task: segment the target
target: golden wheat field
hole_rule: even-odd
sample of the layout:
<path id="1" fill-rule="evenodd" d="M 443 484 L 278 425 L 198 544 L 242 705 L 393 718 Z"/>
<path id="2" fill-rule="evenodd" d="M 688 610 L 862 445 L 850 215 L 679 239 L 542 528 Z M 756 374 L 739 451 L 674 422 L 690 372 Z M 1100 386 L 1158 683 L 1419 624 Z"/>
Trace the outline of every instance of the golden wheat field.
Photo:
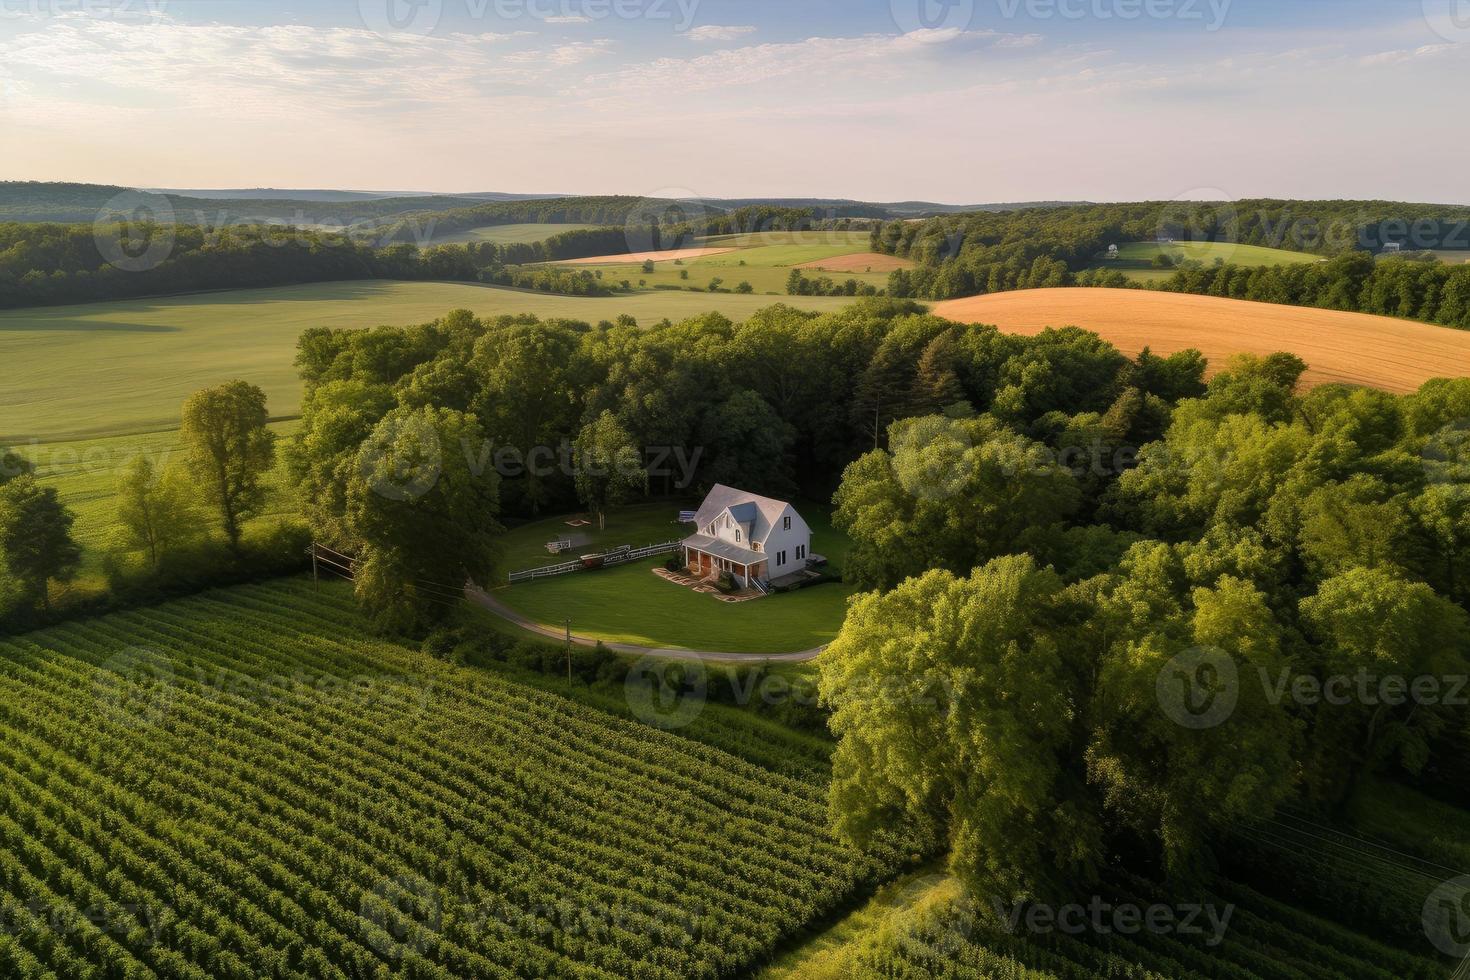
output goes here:
<path id="1" fill-rule="evenodd" d="M 1147 346 L 1160 355 L 1196 347 L 1209 359 L 1212 371 L 1221 369 L 1230 355 L 1292 351 L 1307 361 L 1306 387 L 1338 382 L 1402 392 L 1414 390 L 1431 377 L 1470 376 L 1470 332 L 1386 317 L 1145 290 L 1089 288 L 1051 288 L 998 293 L 937 303 L 935 314 L 960 322 L 992 324 L 1009 332 L 1033 336 L 1049 326 L 1078 326 L 1095 332 L 1131 356 Z"/>

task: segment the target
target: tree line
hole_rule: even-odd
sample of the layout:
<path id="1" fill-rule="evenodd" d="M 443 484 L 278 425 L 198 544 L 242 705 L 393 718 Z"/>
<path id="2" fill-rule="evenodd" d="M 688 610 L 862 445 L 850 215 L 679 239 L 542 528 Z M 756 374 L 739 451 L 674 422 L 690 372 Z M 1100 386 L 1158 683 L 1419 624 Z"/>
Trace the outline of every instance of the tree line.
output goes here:
<path id="1" fill-rule="evenodd" d="M 105 300 L 200 291 L 371 279 L 485 281 L 577 294 L 602 294 L 576 276 L 545 276 L 534 270 L 514 270 L 506 267 L 628 251 L 627 232 L 622 228 L 575 229 L 532 244 L 465 243 L 422 247 L 401 243 L 382 247 L 349 234 L 265 226 L 237 227 L 215 232 L 199 227 L 142 223 L 98 229 L 75 225 L 0 225 L 0 308 Z M 144 260 L 136 265 L 121 255 Z"/>
<path id="2" fill-rule="evenodd" d="M 1155 287 L 1163 290 L 1400 317 L 1462 329 L 1470 329 L 1470 265 L 1447 265 L 1431 256 L 1376 259 L 1367 252 L 1353 252 L 1322 263 L 1252 268 L 1226 264 L 1182 268 Z"/>
<path id="3" fill-rule="evenodd" d="M 547 273 L 513 267 L 587 257 L 686 247 L 708 235 L 847 225 L 848 221 L 823 222 L 814 218 L 815 209 L 749 207 L 727 214 L 685 222 L 682 209 L 626 224 L 565 231 L 534 243 L 477 242 L 422 246 L 400 240 L 408 226 L 334 231 L 278 225 L 230 225 L 223 227 L 145 221 L 97 225 L 0 223 L 0 308 L 97 301 L 204 291 L 371 279 L 480 281 L 575 295 L 604 295 L 609 291 L 580 275 Z M 573 205 L 566 202 L 517 202 L 475 211 L 476 220 L 509 223 L 532 220 L 553 224 L 588 219 L 603 221 L 626 215 L 634 199 L 596 199 Z"/>

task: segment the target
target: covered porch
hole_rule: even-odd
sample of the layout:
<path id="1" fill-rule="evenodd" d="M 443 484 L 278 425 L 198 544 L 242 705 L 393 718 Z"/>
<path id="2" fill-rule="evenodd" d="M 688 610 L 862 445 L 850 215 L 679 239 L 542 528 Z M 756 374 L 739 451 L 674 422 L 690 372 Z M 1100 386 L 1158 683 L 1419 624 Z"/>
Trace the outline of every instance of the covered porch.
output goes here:
<path id="1" fill-rule="evenodd" d="M 701 579 L 716 577 L 722 573 L 729 573 L 742 588 L 749 588 L 758 582 L 764 585 L 767 581 L 767 555 L 706 535 L 694 535 L 682 542 L 686 566 L 691 574 Z"/>

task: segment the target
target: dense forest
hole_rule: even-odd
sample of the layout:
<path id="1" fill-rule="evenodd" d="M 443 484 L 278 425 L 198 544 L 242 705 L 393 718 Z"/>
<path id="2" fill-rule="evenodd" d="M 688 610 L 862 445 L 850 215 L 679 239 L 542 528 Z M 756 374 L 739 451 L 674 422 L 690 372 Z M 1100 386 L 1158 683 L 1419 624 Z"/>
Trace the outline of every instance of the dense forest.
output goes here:
<path id="1" fill-rule="evenodd" d="M 589 450 L 632 458 L 639 492 L 691 495 L 723 479 L 775 495 L 836 493 L 835 523 L 854 541 L 843 575 L 866 588 L 823 664 L 823 691 L 839 739 L 831 801 L 837 827 L 854 842 L 896 825 L 947 836 L 954 871 L 986 894 L 1031 897 L 1090 880 L 1119 852 L 1185 877 L 1213 865 L 1212 849 L 1234 826 L 1289 804 L 1335 813 L 1375 774 L 1392 774 L 1452 797 L 1447 772 L 1465 745 L 1467 716 L 1452 681 L 1470 671 L 1470 494 L 1460 426 L 1470 414 L 1470 379 L 1434 381 L 1408 397 L 1332 386 L 1299 392 L 1303 363 L 1291 355 L 1238 359 L 1207 383 L 1197 353 L 1127 358 L 1091 333 L 1065 328 L 1028 339 L 942 321 L 903 301 L 870 300 L 821 316 L 776 306 L 738 326 L 717 315 L 643 328 L 629 321 L 592 326 L 512 316 L 483 322 L 462 311 L 420 328 L 308 332 L 298 358 L 308 389 L 302 428 L 285 450 L 316 536 L 358 557 L 357 595 L 383 626 L 419 630 L 443 616 L 434 584 L 490 575 L 501 519 L 590 500 L 580 463 Z M 1205 726 L 1159 714 L 1154 686 L 1179 657 L 1181 678 L 1235 676 L 1229 715 Z M 1429 679 L 1412 697 L 1343 706 L 1290 693 L 1340 677 Z M 488 460 L 527 457 L 547 446 L 571 468 L 507 469 Z M 893 701 L 880 677 L 904 677 L 942 700 Z M 956 712 L 985 722 L 997 738 L 976 740 L 942 720 Z M 673 447 L 695 462 L 687 480 L 663 464 Z"/>

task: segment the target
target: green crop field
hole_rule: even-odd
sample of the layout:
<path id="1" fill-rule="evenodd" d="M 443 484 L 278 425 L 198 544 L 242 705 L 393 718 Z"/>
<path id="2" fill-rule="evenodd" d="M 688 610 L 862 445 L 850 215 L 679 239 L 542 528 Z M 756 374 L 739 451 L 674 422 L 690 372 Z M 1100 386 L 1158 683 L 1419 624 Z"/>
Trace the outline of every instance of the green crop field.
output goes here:
<path id="1" fill-rule="evenodd" d="M 560 625 L 570 616 L 575 634 L 615 642 L 719 652 L 770 654 L 803 651 L 831 642 L 844 621 L 847 600 L 855 591 L 850 585 L 834 582 L 742 603 L 727 603 L 669 582 L 652 574 L 664 559 L 653 559 L 621 567 L 521 583 L 494 592 L 495 597 L 513 610 L 541 624 Z M 596 528 L 570 529 L 561 518 L 517 528 L 506 535 L 507 571 L 553 564 L 558 560 L 546 554 L 546 541 L 583 533 L 588 548 L 659 543 L 687 536 L 688 526 L 672 524 L 680 504 L 642 505 L 610 516 L 606 532 L 586 536 Z M 839 571 L 849 546 L 845 537 L 832 529 L 824 507 L 805 503 L 798 506 L 813 530 L 813 552 L 826 556 L 834 569 Z"/>
<path id="2" fill-rule="evenodd" d="M 287 418 L 298 411 L 301 386 L 293 362 L 297 340 L 307 327 L 356 328 L 426 322 L 461 307 L 482 315 L 521 313 L 594 322 L 627 313 L 644 322 L 684 318 L 716 310 L 738 320 L 773 302 L 767 297 L 664 292 L 597 298 L 570 297 L 466 284 L 363 281 L 333 283 L 62 307 L 0 311 L 0 364 L 6 365 L 7 383 L 0 391 L 0 442 L 53 441 L 159 430 L 176 426 L 182 401 L 199 388 L 237 378 L 257 384 L 266 392 L 272 414 Z M 811 310 L 834 310 L 850 301 L 841 298 L 793 297 L 788 302 Z"/>
<path id="3" fill-rule="evenodd" d="M 433 236 L 426 244 L 433 245 L 484 242 L 500 244 L 532 244 L 566 232 L 602 227 L 598 225 L 569 223 L 562 224 L 546 223 L 525 223 L 519 224 L 495 225 L 469 229 Z"/>
<path id="4" fill-rule="evenodd" d="M 215 592 L 0 641 L 0 915 L 0 973 L 7 977 L 350 978 L 377 977 L 716 977 L 747 973 L 802 930 L 845 908 L 861 889 L 895 871 L 900 855 L 887 846 L 864 858 L 833 840 L 826 829 L 825 774 L 782 775 L 698 741 L 650 728 L 547 691 L 441 661 L 366 634 L 344 586 L 292 581 Z"/>
<path id="5" fill-rule="evenodd" d="M 772 232 L 717 236 L 695 243 L 696 247 L 731 248 L 735 251 L 684 260 L 677 264 L 672 260 L 655 261 L 653 272 L 643 272 L 643 264 L 613 261 L 603 264 L 579 264 L 570 267 L 601 274 L 605 280 L 616 283 L 626 280 L 634 287 L 705 291 L 713 278 L 723 279 L 720 289 L 734 289 L 741 281 L 749 282 L 756 293 L 784 295 L 792 266 L 868 251 L 870 240 L 869 232 L 814 231 L 810 232 Z M 851 278 L 883 289 L 888 283 L 887 272 L 825 272 L 806 270 L 808 278 L 830 277 L 839 283 Z"/>

